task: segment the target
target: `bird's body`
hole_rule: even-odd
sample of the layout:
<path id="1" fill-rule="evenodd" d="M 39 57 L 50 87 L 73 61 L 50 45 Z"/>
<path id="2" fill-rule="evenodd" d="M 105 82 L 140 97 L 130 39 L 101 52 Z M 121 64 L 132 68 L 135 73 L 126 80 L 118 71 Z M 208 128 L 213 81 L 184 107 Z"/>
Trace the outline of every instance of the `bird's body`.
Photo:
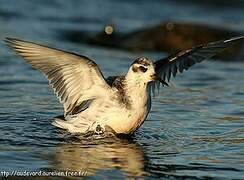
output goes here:
<path id="1" fill-rule="evenodd" d="M 98 133 L 106 131 L 110 131 L 115 132 L 119 134 L 130 134 L 140 127 L 146 118 L 150 110 L 151 105 L 151 101 L 150 92 L 146 84 L 137 84 L 139 85 L 132 84 L 127 80 L 125 76 L 119 76 L 115 78 L 111 85 L 111 89 L 108 90 L 108 94 L 103 94 L 102 98 L 100 98 L 93 100 L 89 107 L 79 113 L 75 115 L 70 115 L 66 116 L 65 120 L 56 118 L 56 120 L 52 123 L 56 126 L 64 129 L 68 129 L 72 133 L 78 133 L 82 132 L 84 133 L 94 131 Z"/>
<path id="2" fill-rule="evenodd" d="M 51 86 L 62 104 L 64 108 L 64 116 L 55 118 L 53 125 L 66 130 L 72 133 L 86 133 L 93 132 L 99 134 L 108 131 L 118 134 L 131 134 L 137 130 L 144 122 L 151 108 L 151 93 L 154 93 L 155 88 L 159 88 L 160 84 L 167 85 L 165 81 L 169 81 L 171 77 L 186 70 L 193 65 L 213 56 L 217 53 L 235 42 L 244 39 L 244 37 L 239 37 L 221 41 L 215 42 L 204 45 L 197 46 L 187 50 L 181 51 L 166 58 L 154 62 L 148 58 L 142 57 L 135 60 L 131 65 L 125 76 L 116 76 L 104 78 L 97 64 L 88 58 L 77 54 L 48 47 L 33 43 L 12 38 L 7 38 L 6 41 L 11 47 L 21 55 L 35 68 L 41 71 L 47 78 Z"/>

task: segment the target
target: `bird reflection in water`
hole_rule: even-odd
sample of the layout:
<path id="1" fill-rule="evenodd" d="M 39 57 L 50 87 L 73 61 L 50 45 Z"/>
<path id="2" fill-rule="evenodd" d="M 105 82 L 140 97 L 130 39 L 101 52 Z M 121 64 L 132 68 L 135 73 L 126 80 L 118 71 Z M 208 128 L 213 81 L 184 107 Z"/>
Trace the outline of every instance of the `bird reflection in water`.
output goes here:
<path id="1" fill-rule="evenodd" d="M 73 144 L 68 143 L 57 148 L 54 156 L 54 162 L 53 166 L 55 170 L 62 171 L 85 171 L 87 176 L 96 174 L 99 170 L 114 169 L 119 170 L 129 176 L 142 176 L 146 174 L 144 170 L 144 162 L 145 160 L 143 151 L 139 144 L 130 139 L 119 139 L 115 137 L 111 138 L 108 138 L 96 140 L 83 140 Z"/>

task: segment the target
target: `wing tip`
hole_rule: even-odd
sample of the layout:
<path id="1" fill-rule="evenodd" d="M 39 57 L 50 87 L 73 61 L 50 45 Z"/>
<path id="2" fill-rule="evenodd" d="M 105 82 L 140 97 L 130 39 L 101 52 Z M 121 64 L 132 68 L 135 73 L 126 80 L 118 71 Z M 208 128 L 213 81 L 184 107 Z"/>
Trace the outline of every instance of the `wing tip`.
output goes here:
<path id="1" fill-rule="evenodd" d="M 19 45 L 17 44 L 23 40 L 17 39 L 19 38 L 9 37 L 5 37 L 3 40 L 9 47 L 13 48 L 17 45 Z"/>
<path id="2" fill-rule="evenodd" d="M 5 37 L 3 40 L 7 45 L 13 48 L 13 47 L 25 44 L 29 43 L 28 44 L 32 43 L 30 44 L 35 44 L 37 43 L 33 43 L 28 41 L 23 40 L 13 37 Z"/>
<path id="3" fill-rule="evenodd" d="M 242 36 L 237 36 L 224 40 L 224 43 L 229 43 L 239 41 L 244 40 L 244 35 Z"/>
<path id="4" fill-rule="evenodd" d="M 18 40 L 17 38 L 10 37 L 6 37 L 2 40 L 7 43 L 12 43 Z"/>

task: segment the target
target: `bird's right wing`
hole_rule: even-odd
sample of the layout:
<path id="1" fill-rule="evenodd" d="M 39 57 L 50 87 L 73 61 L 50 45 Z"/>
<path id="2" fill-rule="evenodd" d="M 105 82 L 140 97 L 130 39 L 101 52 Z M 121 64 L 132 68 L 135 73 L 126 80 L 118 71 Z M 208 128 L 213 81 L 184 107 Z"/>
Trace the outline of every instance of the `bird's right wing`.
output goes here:
<path id="1" fill-rule="evenodd" d="M 99 68 L 96 63 L 84 56 L 55 49 L 29 42 L 12 38 L 6 38 L 7 44 L 11 47 L 35 68 L 39 70 L 44 73 L 48 80 L 54 91 L 57 95 L 64 108 L 64 112 L 65 116 L 70 115 L 76 114 L 77 110 L 83 107 L 93 99 L 95 99 L 107 93 L 110 86 L 106 82 Z"/>
<path id="2" fill-rule="evenodd" d="M 167 81 L 169 82 L 171 77 L 173 76 L 175 77 L 177 73 L 181 73 L 197 63 L 199 63 L 206 59 L 213 57 L 214 55 L 223 50 L 229 46 L 244 39 L 244 35 L 239 37 L 233 38 L 225 40 L 218 41 L 202 45 L 197 46 L 187 50 L 182 50 L 174 54 L 167 57 L 154 62 L 155 70 L 157 75 L 163 79 L 161 80 Z M 153 82 L 152 87 L 153 93 L 155 90 L 155 86 L 159 87 L 160 82 Z"/>

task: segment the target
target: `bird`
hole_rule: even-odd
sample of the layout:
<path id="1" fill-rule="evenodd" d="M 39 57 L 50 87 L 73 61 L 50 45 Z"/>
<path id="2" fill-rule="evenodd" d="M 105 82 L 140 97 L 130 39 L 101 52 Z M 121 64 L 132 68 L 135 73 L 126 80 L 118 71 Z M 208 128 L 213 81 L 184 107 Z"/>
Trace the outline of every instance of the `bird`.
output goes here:
<path id="1" fill-rule="evenodd" d="M 187 70 L 194 65 L 212 57 L 229 46 L 244 39 L 244 35 L 232 38 L 199 45 L 185 50 L 181 50 L 168 56 L 155 61 L 146 57 L 139 57 L 134 60 L 130 66 L 127 73 L 121 76 L 112 76 L 105 78 L 102 73 L 99 67 L 94 61 L 87 57 L 73 52 L 70 52 L 15 38 L 6 37 L 4 42 L 9 46 L 26 60 L 35 69 L 39 70 L 45 75 L 58 98 L 64 109 L 64 114 L 60 116 L 55 117 L 52 124 L 57 127 L 65 130 L 72 134 L 101 134 L 108 132 L 118 135 L 122 134 L 131 135 L 141 126 L 146 119 L 151 109 L 151 102 L 152 96 L 159 88 L 167 86 L 171 78 L 182 72 Z"/>

